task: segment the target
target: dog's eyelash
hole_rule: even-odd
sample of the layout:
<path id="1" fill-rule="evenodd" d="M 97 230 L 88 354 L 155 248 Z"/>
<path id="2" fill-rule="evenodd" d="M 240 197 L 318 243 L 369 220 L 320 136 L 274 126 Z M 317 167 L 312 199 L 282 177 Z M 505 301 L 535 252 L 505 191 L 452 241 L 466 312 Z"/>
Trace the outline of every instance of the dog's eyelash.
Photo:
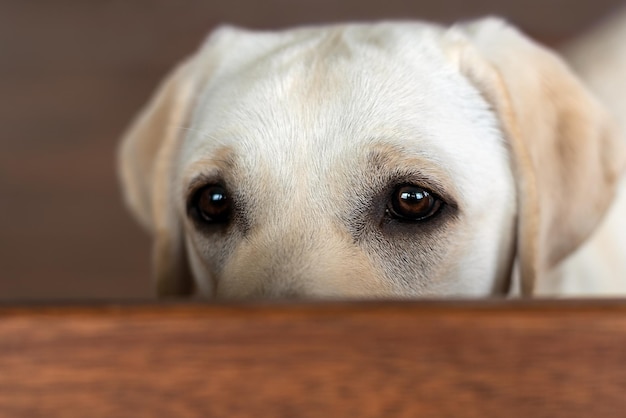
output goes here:
<path id="1" fill-rule="evenodd" d="M 200 174 L 196 176 L 188 183 L 185 194 L 185 200 L 188 201 L 200 190 L 205 187 L 212 185 L 223 185 L 224 183 L 219 173 L 214 173 L 212 174 Z"/>
<path id="2" fill-rule="evenodd" d="M 455 208 L 457 207 L 456 199 L 448 192 L 446 190 L 441 183 L 434 179 L 427 177 L 420 173 L 410 172 L 405 172 L 401 173 L 394 173 L 388 176 L 385 187 L 383 189 L 388 196 L 396 189 L 404 185 L 412 185 L 426 191 L 436 197 L 444 203 Z"/>

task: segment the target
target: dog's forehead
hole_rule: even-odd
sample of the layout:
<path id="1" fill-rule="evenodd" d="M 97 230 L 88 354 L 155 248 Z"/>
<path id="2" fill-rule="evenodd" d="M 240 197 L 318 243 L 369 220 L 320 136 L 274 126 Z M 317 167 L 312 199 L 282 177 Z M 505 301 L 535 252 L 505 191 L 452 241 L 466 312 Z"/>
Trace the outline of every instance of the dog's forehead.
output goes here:
<path id="1" fill-rule="evenodd" d="M 309 176 L 322 182 L 337 174 L 337 165 L 350 169 L 350 162 L 360 161 L 375 148 L 388 145 L 412 155 L 427 158 L 461 182 L 460 189 L 471 187 L 472 179 L 488 178 L 493 174 L 492 159 L 496 165 L 506 160 L 495 116 L 478 92 L 460 74 L 451 60 L 447 59 L 442 40 L 442 28 L 417 24 L 359 25 L 300 30 L 279 34 L 230 33 L 221 37 L 220 63 L 213 67 L 214 74 L 200 95 L 181 154 L 183 162 L 197 171 L 202 164 L 227 149 L 237 157 L 239 170 L 245 170 L 247 177 L 268 181 L 268 176 L 259 176 L 258 169 L 273 171 L 281 181 Z"/>
<path id="2" fill-rule="evenodd" d="M 462 80 L 453 64 L 446 57 L 441 45 L 441 29 L 431 25 L 384 24 L 380 25 L 350 25 L 311 29 L 303 29 L 271 34 L 248 32 L 219 36 L 221 53 L 216 55 L 217 62 L 211 66 L 213 74 L 200 95 L 192 123 L 196 128 L 229 131 L 235 123 L 249 131 L 256 130 L 291 133 L 295 135 L 322 133 L 338 128 L 361 128 L 370 133 L 374 123 L 387 121 L 386 125 L 398 127 L 398 122 L 424 119 L 431 121 L 442 113 L 453 109 L 455 105 L 468 105 L 458 98 L 469 86 L 458 87 Z M 272 135 L 277 141 L 284 142 L 282 135 Z M 321 135 L 329 139 L 334 135 Z M 244 134 L 238 140 L 246 140 Z"/>

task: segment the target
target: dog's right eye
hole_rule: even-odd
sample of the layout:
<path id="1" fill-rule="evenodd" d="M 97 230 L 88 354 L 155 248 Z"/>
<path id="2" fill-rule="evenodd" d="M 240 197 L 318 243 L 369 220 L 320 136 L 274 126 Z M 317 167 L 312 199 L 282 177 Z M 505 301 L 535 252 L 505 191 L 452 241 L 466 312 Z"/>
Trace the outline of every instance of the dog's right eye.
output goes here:
<path id="1" fill-rule="evenodd" d="M 404 221 L 416 222 L 426 220 L 437 214 L 443 204 L 442 200 L 429 191 L 421 187 L 409 184 L 396 187 L 391 197 L 386 211 L 394 218 Z"/>
<path id="2" fill-rule="evenodd" d="M 219 185 L 208 185 L 195 192 L 192 198 L 190 207 L 192 214 L 201 222 L 214 224 L 217 223 L 225 223 L 229 221 L 232 210 L 232 200 L 225 188 Z"/>

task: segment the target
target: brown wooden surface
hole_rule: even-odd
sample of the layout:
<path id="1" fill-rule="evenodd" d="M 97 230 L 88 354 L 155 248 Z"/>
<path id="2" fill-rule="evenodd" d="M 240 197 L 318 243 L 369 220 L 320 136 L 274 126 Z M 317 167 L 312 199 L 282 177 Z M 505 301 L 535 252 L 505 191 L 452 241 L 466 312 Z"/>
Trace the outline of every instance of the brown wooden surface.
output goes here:
<path id="1" fill-rule="evenodd" d="M 146 100 L 160 78 L 180 59 L 194 50 L 208 32 L 218 24 L 226 22 L 256 28 L 271 28 L 341 20 L 426 19 L 447 22 L 487 14 L 502 14 L 543 41 L 553 43 L 573 36 L 625 0 L 515 0 L 451 0 L 429 1 L 403 0 L 318 0 L 148 1 L 118 0 L 95 2 L 72 0 L 0 0 L 0 300 L 77 298 L 93 299 L 150 297 L 153 293 L 149 277 L 149 239 L 132 220 L 120 202 L 114 166 L 114 155 L 119 136 L 131 118 Z"/>
<path id="2" fill-rule="evenodd" d="M 626 415 L 626 303 L 622 302 L 454 302 L 269 305 L 107 305 L 84 307 L 0 307 L 0 417 L 316 417 L 617 417 Z"/>

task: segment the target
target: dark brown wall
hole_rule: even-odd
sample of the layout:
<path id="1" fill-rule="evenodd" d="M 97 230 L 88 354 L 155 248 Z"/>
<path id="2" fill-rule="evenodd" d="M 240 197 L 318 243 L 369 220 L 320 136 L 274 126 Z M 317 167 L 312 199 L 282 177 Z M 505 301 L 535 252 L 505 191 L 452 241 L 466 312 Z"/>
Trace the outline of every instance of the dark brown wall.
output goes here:
<path id="1" fill-rule="evenodd" d="M 194 49 L 210 29 L 223 22 L 258 28 L 268 28 L 317 22 L 390 18 L 422 18 L 449 22 L 457 19 L 486 14 L 504 15 L 538 38 L 552 44 L 567 39 L 624 1 L 619 0 L 551 1 L 441 0 L 434 2 L 401 0 L 371 1 L 341 1 L 235 0 L 219 2 L 203 1 L 121 1 L 94 2 L 54 0 L 43 2 L 14 0 L 0 3 L 0 299 L 48 299 L 149 297 L 152 293 L 149 278 L 149 239 L 129 217 L 120 202 L 114 168 L 115 147 L 121 132 L 163 75 L 172 65 Z"/>

